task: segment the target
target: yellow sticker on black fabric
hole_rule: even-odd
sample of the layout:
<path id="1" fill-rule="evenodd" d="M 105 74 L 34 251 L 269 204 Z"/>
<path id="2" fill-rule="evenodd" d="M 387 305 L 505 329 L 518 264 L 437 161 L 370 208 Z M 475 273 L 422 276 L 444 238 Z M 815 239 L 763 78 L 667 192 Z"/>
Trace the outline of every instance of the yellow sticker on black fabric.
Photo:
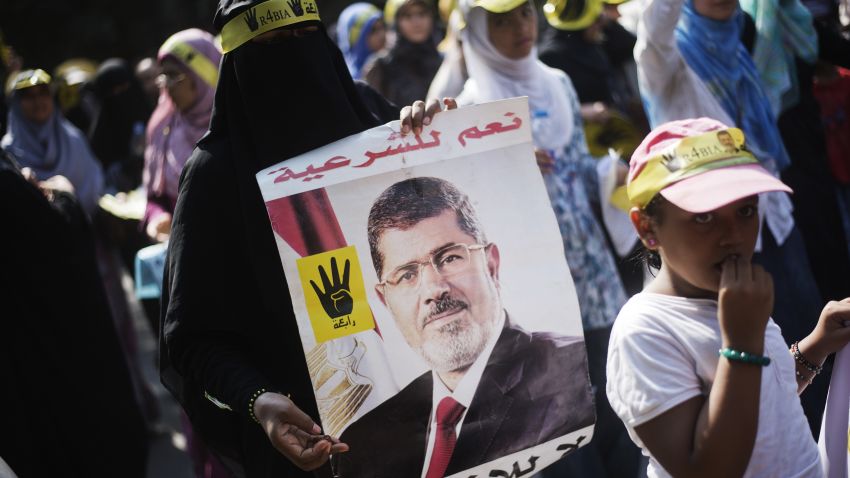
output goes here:
<path id="1" fill-rule="evenodd" d="M 361 269 L 355 247 L 349 246 L 338 249 L 302 258 L 296 261 L 308 313 L 317 342 L 323 342 L 374 328 L 374 320 L 368 303 Z"/>

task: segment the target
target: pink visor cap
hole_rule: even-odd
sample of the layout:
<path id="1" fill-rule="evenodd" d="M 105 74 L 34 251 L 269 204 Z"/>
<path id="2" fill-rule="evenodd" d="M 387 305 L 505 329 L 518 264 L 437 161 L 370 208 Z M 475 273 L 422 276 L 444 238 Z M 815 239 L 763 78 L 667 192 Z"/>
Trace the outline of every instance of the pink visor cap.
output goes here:
<path id="1" fill-rule="evenodd" d="M 631 204 L 642 209 L 660 192 L 666 199 L 681 209 L 694 213 L 703 213 L 722 207 L 743 198 L 765 192 L 776 191 L 793 192 L 790 188 L 762 167 L 747 147 L 743 132 L 736 128 L 731 128 L 716 120 L 704 118 L 668 122 L 656 128 L 644 139 L 631 158 L 627 190 Z"/>

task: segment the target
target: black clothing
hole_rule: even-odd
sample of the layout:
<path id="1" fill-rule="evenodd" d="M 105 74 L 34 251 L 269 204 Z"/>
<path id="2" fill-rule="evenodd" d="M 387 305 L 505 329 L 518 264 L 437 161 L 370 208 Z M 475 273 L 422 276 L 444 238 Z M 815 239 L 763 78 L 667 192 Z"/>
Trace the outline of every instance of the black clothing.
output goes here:
<path id="1" fill-rule="evenodd" d="M 792 164 L 781 173 L 782 180 L 796 192 L 791 197 L 794 204 L 794 218 L 803 235 L 812 269 L 823 300 L 839 300 L 850 295 L 850 258 L 847 247 L 848 242 L 843 228 L 836 190 L 836 183 L 829 170 L 824 127 L 820 118 L 820 109 L 812 91 L 814 66 L 798 60 L 796 66 L 800 90 L 798 103 L 782 113 L 778 121 L 779 130 Z"/>
<path id="2" fill-rule="evenodd" d="M 564 71 L 570 78 L 575 88 L 581 103 L 601 102 L 611 106 L 615 106 L 623 111 L 629 111 L 625 105 L 632 95 L 627 92 L 626 82 L 622 72 L 623 65 L 633 60 L 632 54 L 637 38 L 616 22 L 609 22 L 604 28 L 605 39 L 602 43 L 590 42 L 584 38 L 584 30 L 568 31 L 551 28 L 545 30 L 541 44 L 539 57 L 541 61 L 551 67 Z"/>
<path id="3" fill-rule="evenodd" d="M 50 203 L 39 190 L 24 179 L 17 168 L 0 151 L 0 222 L 15 233 L 0 234 L 0 296 L 3 330 L 0 334 L 0 381 L 4 390 L 0 394 L 0 455 L 20 477 L 77 477 L 82 478 L 145 477 L 148 439 L 144 421 L 135 401 L 129 373 L 119 342 L 96 264 L 93 237 L 84 213 L 72 195 L 57 192 Z"/>
<path id="4" fill-rule="evenodd" d="M 126 191 L 134 189 L 140 185 L 143 165 L 144 141 L 145 127 L 151 114 L 143 89 L 127 63 L 120 59 L 110 59 L 101 64 L 96 75 L 84 87 L 84 103 L 90 110 L 90 123 L 88 135 L 92 150 L 104 167 L 107 192 Z"/>
<path id="5" fill-rule="evenodd" d="M 319 417 L 281 262 L 268 217 L 255 176 L 258 170 L 379 124 L 375 116 L 363 105 L 341 54 L 320 24 L 319 31 L 269 44 L 248 42 L 223 56 L 210 129 L 191 156 L 183 172 L 173 222 L 164 282 L 161 336 L 161 376 L 164 384 L 178 398 L 200 436 L 238 476 L 285 477 L 312 476 L 298 469 L 272 447 L 263 430 L 249 418 L 248 404 L 252 393 L 262 388 L 291 395 L 293 402 L 318 423 Z M 229 20 L 254 4 L 243 0 L 223 0 L 215 16 L 218 29 Z M 233 412 L 218 408 L 204 398 L 205 392 L 231 407 Z"/>
<path id="6" fill-rule="evenodd" d="M 819 59 L 829 63 L 846 69 L 850 69 L 850 40 L 824 23 L 816 20 L 814 24 L 818 37 L 818 53 Z"/>
<path id="7" fill-rule="evenodd" d="M 414 101 L 426 99 L 428 89 L 437 71 L 442 63 L 442 57 L 433 42 L 429 40 L 424 43 L 413 43 L 405 39 L 402 35 L 398 34 L 396 44 L 389 51 L 379 54 L 364 70 L 364 77 L 367 82 L 387 99 L 397 105 L 411 105 Z"/>
<path id="8" fill-rule="evenodd" d="M 386 123 L 394 120 L 398 120 L 400 116 L 400 107 L 396 104 L 389 101 L 363 80 L 355 80 L 355 86 L 359 94 L 361 99 L 366 107 L 375 117 L 379 123 Z"/>

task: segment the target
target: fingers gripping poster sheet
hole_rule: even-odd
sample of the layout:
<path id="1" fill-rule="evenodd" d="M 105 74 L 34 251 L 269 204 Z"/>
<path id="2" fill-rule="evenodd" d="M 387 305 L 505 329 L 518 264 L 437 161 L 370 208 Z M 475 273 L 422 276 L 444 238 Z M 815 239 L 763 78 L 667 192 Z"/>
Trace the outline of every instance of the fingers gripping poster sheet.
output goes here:
<path id="1" fill-rule="evenodd" d="M 528 477 L 591 440 L 595 420 L 578 304 L 556 221 L 533 150 L 527 100 L 520 97 L 439 113 L 420 136 L 400 136 L 398 121 L 377 127 L 265 169 L 257 175 L 281 257 L 325 432 L 350 445 L 350 451 L 332 456 L 332 465 L 339 477 Z"/>

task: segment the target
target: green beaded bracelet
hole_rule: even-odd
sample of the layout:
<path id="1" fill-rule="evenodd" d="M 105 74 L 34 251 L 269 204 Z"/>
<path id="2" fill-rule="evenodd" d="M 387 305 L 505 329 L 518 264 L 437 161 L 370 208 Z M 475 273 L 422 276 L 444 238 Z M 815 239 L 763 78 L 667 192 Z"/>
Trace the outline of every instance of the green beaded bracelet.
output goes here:
<path id="1" fill-rule="evenodd" d="M 769 357 L 749 353 L 735 350 L 728 347 L 726 347 L 719 350 L 718 354 L 728 359 L 728 360 L 764 366 L 769 365 L 771 361 Z"/>

